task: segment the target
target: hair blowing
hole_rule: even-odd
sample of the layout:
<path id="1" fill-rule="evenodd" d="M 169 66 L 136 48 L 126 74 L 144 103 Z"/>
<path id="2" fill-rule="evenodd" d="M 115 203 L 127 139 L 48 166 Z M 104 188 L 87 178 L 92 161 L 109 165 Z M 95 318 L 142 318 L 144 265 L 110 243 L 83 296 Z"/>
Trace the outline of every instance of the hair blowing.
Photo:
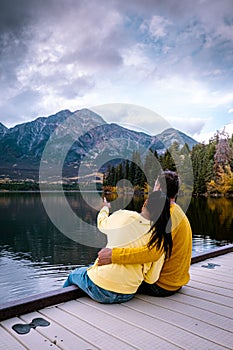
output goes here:
<path id="1" fill-rule="evenodd" d="M 158 250 L 162 249 L 165 253 L 165 259 L 171 257 L 172 247 L 171 225 L 170 206 L 170 201 L 164 193 L 160 191 L 155 191 L 150 194 L 148 198 L 146 207 L 150 214 L 151 226 L 149 232 L 151 235 L 148 245 L 150 249 L 156 246 Z"/>

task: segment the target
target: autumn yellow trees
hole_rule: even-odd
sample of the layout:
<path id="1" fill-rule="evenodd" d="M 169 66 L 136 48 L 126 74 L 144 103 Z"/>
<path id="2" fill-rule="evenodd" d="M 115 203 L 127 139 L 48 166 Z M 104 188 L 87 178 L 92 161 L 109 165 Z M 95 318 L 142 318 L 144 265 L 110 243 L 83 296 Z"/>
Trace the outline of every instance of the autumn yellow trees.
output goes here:
<path id="1" fill-rule="evenodd" d="M 233 173 L 231 167 L 232 159 L 233 155 L 233 151 L 230 145 L 230 139 L 224 128 L 223 132 L 218 131 L 216 135 L 216 142 L 214 158 L 213 173 L 211 181 L 207 185 L 207 191 L 211 194 L 215 193 L 216 194 L 221 194 L 225 195 L 225 194 L 233 192 Z"/>

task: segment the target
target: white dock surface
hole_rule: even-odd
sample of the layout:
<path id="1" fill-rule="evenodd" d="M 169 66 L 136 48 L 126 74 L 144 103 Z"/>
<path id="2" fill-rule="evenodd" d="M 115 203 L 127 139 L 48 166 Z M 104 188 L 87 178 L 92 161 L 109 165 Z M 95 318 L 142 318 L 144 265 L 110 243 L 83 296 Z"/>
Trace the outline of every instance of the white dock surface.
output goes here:
<path id="1" fill-rule="evenodd" d="M 191 281 L 178 293 L 171 297 L 161 298 L 138 295 L 132 300 L 123 304 L 105 305 L 94 302 L 89 297 L 84 297 L 17 317 L 12 318 L 1 322 L 0 331 L 0 350 L 38 350 L 49 349 L 82 350 L 96 349 L 105 350 L 128 350 L 132 349 L 149 350 L 171 350 L 175 349 L 208 350 L 233 349 L 233 252 L 224 255 L 203 261 L 191 266 Z M 35 317 L 41 317 L 49 321 L 50 325 L 46 327 L 39 327 L 22 336 L 18 334 L 11 328 L 16 323 L 30 323 Z M 220 265 L 213 268 L 207 268 L 208 263 Z"/>

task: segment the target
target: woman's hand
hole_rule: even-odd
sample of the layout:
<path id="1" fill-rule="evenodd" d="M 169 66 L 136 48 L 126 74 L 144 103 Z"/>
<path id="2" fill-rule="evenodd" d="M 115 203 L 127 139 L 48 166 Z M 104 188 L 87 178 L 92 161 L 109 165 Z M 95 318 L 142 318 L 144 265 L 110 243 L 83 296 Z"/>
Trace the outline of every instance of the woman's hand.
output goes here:
<path id="1" fill-rule="evenodd" d="M 109 208 L 111 208 L 111 204 L 108 202 L 107 201 L 105 197 L 104 197 L 102 205 L 102 207 L 107 206 Z"/>
<path id="2" fill-rule="evenodd" d="M 98 253 L 98 264 L 99 266 L 109 264 L 113 263 L 112 262 L 112 249 L 108 248 L 105 248 L 101 249 Z"/>

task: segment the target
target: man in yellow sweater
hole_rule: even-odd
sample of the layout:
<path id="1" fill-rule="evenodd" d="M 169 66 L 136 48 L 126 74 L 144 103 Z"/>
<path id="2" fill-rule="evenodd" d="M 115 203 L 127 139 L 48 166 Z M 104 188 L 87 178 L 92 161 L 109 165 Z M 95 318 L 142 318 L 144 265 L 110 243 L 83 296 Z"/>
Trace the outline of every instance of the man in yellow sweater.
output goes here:
<path id="1" fill-rule="evenodd" d="M 161 250 L 160 257 L 154 262 L 128 264 L 113 264 L 102 266 L 98 266 L 98 259 L 91 267 L 80 267 L 71 272 L 68 277 L 63 286 L 64 287 L 75 284 L 88 294 L 93 299 L 102 303 L 120 303 L 132 299 L 143 280 L 152 284 L 157 280 L 164 262 L 165 255 Z M 171 227 L 167 224 L 170 222 L 170 205 L 169 200 L 161 191 L 156 191 L 151 193 L 146 203 L 143 207 L 140 214 L 134 211 L 124 210 L 118 210 L 109 216 L 109 209 L 110 203 L 104 202 L 103 207 L 100 211 L 97 218 L 97 225 L 100 230 L 107 235 L 108 242 L 107 247 L 141 247 L 147 245 L 155 234 L 154 230 L 150 231 L 156 223 L 157 227 L 161 222 L 160 229 L 161 238 L 165 235 L 169 236 L 171 242 L 171 231 L 166 233 L 166 227 Z"/>
<path id="2" fill-rule="evenodd" d="M 154 190 L 160 190 L 166 193 L 170 200 L 170 209 L 172 224 L 172 240 L 173 244 L 171 256 L 165 260 L 158 280 L 152 284 L 145 282 L 142 283 L 137 292 L 156 296 L 168 296 L 173 294 L 179 290 L 183 285 L 187 284 L 190 278 L 189 271 L 191 261 L 192 249 L 192 231 L 188 220 L 185 214 L 180 207 L 175 202 L 179 187 L 179 180 L 178 176 L 175 172 L 165 171 L 157 179 Z M 161 256 L 162 252 L 154 247 L 150 249 L 146 246 L 139 248 L 115 248 L 111 249 L 105 248 L 98 253 L 98 262 L 100 266 L 106 264 L 114 263 L 115 264 L 134 264 L 157 261 Z"/>

